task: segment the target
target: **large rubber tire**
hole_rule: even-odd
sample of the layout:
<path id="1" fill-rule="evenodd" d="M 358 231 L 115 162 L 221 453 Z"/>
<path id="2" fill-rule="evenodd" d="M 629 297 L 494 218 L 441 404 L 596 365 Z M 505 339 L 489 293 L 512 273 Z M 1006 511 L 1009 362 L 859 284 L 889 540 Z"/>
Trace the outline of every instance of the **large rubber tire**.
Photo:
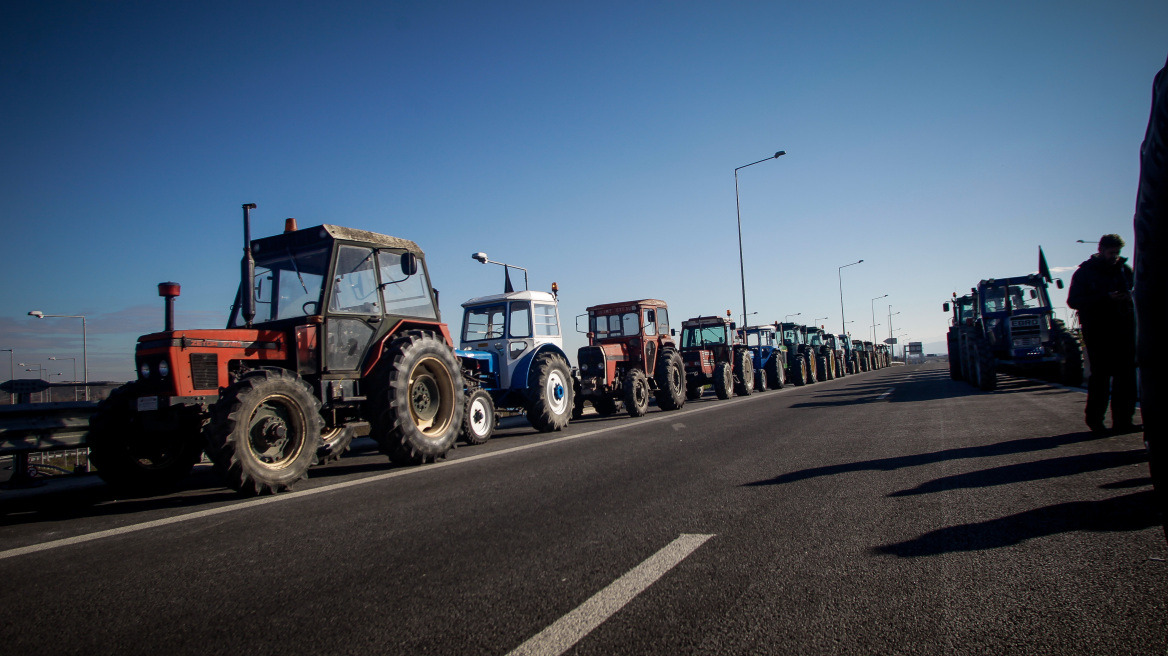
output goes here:
<path id="1" fill-rule="evenodd" d="M 326 427 L 321 436 L 321 443 L 317 450 L 317 465 L 323 465 L 340 459 L 349 449 L 356 432 L 353 426 L 343 425 L 330 428 Z"/>
<path id="2" fill-rule="evenodd" d="M 633 368 L 626 376 L 624 383 L 624 401 L 627 414 L 631 417 L 640 417 L 646 414 L 648 408 L 650 393 L 648 378 L 641 369 Z"/>
<path id="3" fill-rule="evenodd" d="M 584 414 L 585 399 L 582 393 L 579 379 L 574 379 L 573 384 L 573 402 L 572 419 L 577 420 L 582 418 Z"/>
<path id="4" fill-rule="evenodd" d="M 718 399 L 725 400 L 730 398 L 732 394 L 734 385 L 732 370 L 730 363 L 725 362 L 715 364 L 714 373 L 714 387 L 715 393 Z"/>
<path id="5" fill-rule="evenodd" d="M 767 364 L 764 368 L 767 373 L 768 383 L 771 389 L 782 389 L 784 386 L 784 377 L 785 369 L 780 361 L 780 353 L 775 351 L 771 356 Z"/>
<path id="6" fill-rule="evenodd" d="M 566 360 L 555 352 L 543 352 L 534 359 L 529 377 L 529 386 L 526 392 L 527 401 L 526 408 L 528 419 L 532 426 L 542 432 L 550 432 L 562 430 L 570 421 L 573 408 L 573 389 L 570 368 Z"/>
<path id="7" fill-rule="evenodd" d="M 1061 360 L 1059 364 L 1059 383 L 1071 387 L 1080 387 L 1083 382 L 1083 356 L 1080 344 L 1072 335 L 1063 333 L 1059 339 Z"/>
<path id="8" fill-rule="evenodd" d="M 664 410 L 676 410 L 683 407 L 686 399 L 686 380 L 684 363 L 679 353 L 671 347 L 662 351 L 656 365 L 654 377 L 657 387 L 655 394 L 658 407 Z"/>
<path id="9" fill-rule="evenodd" d="M 949 371 L 951 379 L 956 381 L 962 379 L 961 373 L 960 352 L 957 332 L 955 328 L 951 328 L 947 335 L 947 348 L 949 364 Z"/>
<path id="10" fill-rule="evenodd" d="M 997 378 L 996 363 L 988 344 L 983 340 L 974 340 L 971 353 L 975 369 L 975 379 L 977 387 L 984 391 L 994 391 L 997 387 Z"/>
<path id="11" fill-rule="evenodd" d="M 378 443 L 380 450 L 394 463 L 404 465 L 424 464 L 442 458 L 452 448 L 461 428 L 465 408 L 463 384 L 459 362 L 453 350 L 433 332 L 413 330 L 406 333 L 387 346 L 371 378 L 366 406 L 371 425 L 371 435 Z"/>
<path id="12" fill-rule="evenodd" d="M 739 350 L 734 353 L 735 364 L 734 369 L 734 391 L 737 396 L 748 396 L 753 393 L 755 384 L 752 357 L 748 350 Z"/>
<path id="13" fill-rule="evenodd" d="M 806 364 L 806 369 L 805 369 L 807 378 L 806 382 L 810 385 L 818 381 L 818 375 L 817 362 L 814 358 L 814 356 L 808 353 L 804 353 L 803 358 Z"/>
<path id="14" fill-rule="evenodd" d="M 689 384 L 686 388 L 686 400 L 693 401 L 700 399 L 703 393 L 703 385 Z"/>
<path id="15" fill-rule="evenodd" d="M 617 400 L 609 396 L 605 396 L 592 399 L 593 405 L 599 416 L 606 417 L 614 415 L 618 411 Z"/>
<path id="16" fill-rule="evenodd" d="M 136 406 L 137 399 L 144 392 L 138 382 L 131 382 L 112 391 L 109 397 L 100 403 L 90 423 L 86 443 L 90 450 L 89 458 L 101 478 L 108 484 L 121 490 L 137 494 L 144 494 L 173 489 L 184 479 L 199 460 L 203 451 L 202 426 L 205 417 L 193 411 L 170 411 L 183 413 L 179 418 L 182 429 L 178 431 L 148 431 Z"/>
<path id="17" fill-rule="evenodd" d="M 267 368 L 250 372 L 221 393 L 219 399 L 211 408 L 211 419 L 204 431 L 208 456 L 213 460 L 215 472 L 226 480 L 227 485 L 246 496 L 272 494 L 291 488 L 306 477 L 307 470 L 316 460 L 323 428 L 319 402 L 306 382 L 294 373 L 283 369 Z"/>
<path id="18" fill-rule="evenodd" d="M 816 382 L 823 382 L 829 379 L 827 370 L 828 364 L 825 358 L 821 355 L 816 356 Z"/>
<path id="19" fill-rule="evenodd" d="M 463 441 L 471 445 L 477 445 L 485 443 L 491 438 L 495 429 L 496 413 L 493 400 L 489 393 L 481 389 L 476 389 L 466 396 L 466 405 L 460 435 Z"/>
<path id="20" fill-rule="evenodd" d="M 808 376 L 805 359 L 801 356 L 797 356 L 797 361 L 798 365 L 797 369 L 793 368 L 790 380 L 796 386 L 805 386 Z"/>
<path id="21" fill-rule="evenodd" d="M 769 389 L 767 379 L 768 377 L 765 368 L 755 369 L 755 382 L 754 380 L 755 391 L 764 392 Z"/>

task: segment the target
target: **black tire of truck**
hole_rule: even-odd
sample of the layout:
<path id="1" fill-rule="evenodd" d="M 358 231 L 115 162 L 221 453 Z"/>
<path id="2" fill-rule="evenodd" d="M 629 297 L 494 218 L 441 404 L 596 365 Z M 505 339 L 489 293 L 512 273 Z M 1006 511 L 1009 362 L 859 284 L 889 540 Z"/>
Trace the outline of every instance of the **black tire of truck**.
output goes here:
<path id="1" fill-rule="evenodd" d="M 996 362 L 988 343 L 983 339 L 977 339 L 972 342 L 971 356 L 975 369 L 975 378 L 976 386 L 983 391 L 994 391 L 997 387 L 997 371 Z"/>
<path id="2" fill-rule="evenodd" d="M 784 376 L 785 370 L 781 363 L 779 354 L 777 352 L 772 354 L 765 368 L 767 372 L 767 381 L 771 389 L 782 389 L 784 386 Z"/>
<path id="3" fill-rule="evenodd" d="M 460 434 L 461 440 L 470 445 L 479 445 L 487 442 L 492 436 L 495 429 L 496 413 L 493 400 L 489 393 L 481 389 L 475 389 L 466 395 L 466 407 Z"/>
<path id="4" fill-rule="evenodd" d="M 754 378 L 753 365 L 751 353 L 746 349 L 735 351 L 734 356 L 735 361 L 734 372 L 734 391 L 737 396 L 748 396 L 752 394 L 754 390 Z"/>
<path id="5" fill-rule="evenodd" d="M 319 400 L 306 382 L 293 372 L 278 368 L 265 368 L 252 371 L 223 391 L 211 410 L 211 419 L 204 429 L 207 452 L 214 465 L 215 472 L 225 480 L 228 486 L 245 496 L 273 494 L 290 489 L 306 478 L 308 468 L 315 463 L 323 429 Z"/>
<path id="6" fill-rule="evenodd" d="M 627 414 L 631 417 L 640 417 L 645 415 L 648 408 L 650 393 L 648 378 L 640 368 L 633 368 L 626 376 L 624 383 L 624 401 Z"/>
<path id="7" fill-rule="evenodd" d="M 569 423 L 574 405 L 572 380 L 568 363 L 562 356 L 553 352 L 544 352 L 535 357 L 529 377 L 529 385 L 526 391 L 527 402 L 526 407 L 528 419 L 532 426 L 541 432 L 551 432 L 561 430 Z"/>
<path id="8" fill-rule="evenodd" d="M 321 443 L 317 450 L 317 460 L 316 465 L 323 465 L 340 459 L 349 449 L 356 432 L 352 426 L 344 424 L 330 428 L 326 426 L 321 435 Z"/>
<path id="9" fill-rule="evenodd" d="M 202 425 L 204 421 L 203 416 L 194 412 L 184 412 L 181 431 L 148 432 L 136 407 L 137 399 L 144 391 L 138 382 L 131 382 L 113 390 L 108 398 L 100 403 L 90 423 L 86 443 L 90 450 L 89 459 L 98 474 L 106 483 L 119 490 L 133 494 L 151 494 L 176 488 L 199 460 L 203 451 Z"/>
<path id="10" fill-rule="evenodd" d="M 441 338 L 429 331 L 412 330 L 388 344 L 370 380 L 366 410 L 371 426 L 371 436 L 377 441 L 380 451 L 397 465 L 415 465 L 438 461 L 451 449 L 460 432 L 465 408 L 465 395 L 460 365 L 452 348 Z"/>
<path id="11" fill-rule="evenodd" d="M 685 369 L 683 360 L 678 352 L 670 347 L 662 350 L 656 365 L 655 378 L 657 388 L 655 395 L 658 407 L 664 410 L 675 410 L 683 408 L 687 395 Z"/>
<path id="12" fill-rule="evenodd" d="M 955 329 L 950 329 L 947 338 L 947 350 L 948 354 L 950 378 L 956 381 L 961 379 L 960 355 L 957 340 L 957 335 Z"/>
<path id="13" fill-rule="evenodd" d="M 716 363 L 714 369 L 714 389 L 717 398 L 723 400 L 729 399 L 732 395 L 734 383 L 732 371 L 730 363 L 726 362 Z"/>

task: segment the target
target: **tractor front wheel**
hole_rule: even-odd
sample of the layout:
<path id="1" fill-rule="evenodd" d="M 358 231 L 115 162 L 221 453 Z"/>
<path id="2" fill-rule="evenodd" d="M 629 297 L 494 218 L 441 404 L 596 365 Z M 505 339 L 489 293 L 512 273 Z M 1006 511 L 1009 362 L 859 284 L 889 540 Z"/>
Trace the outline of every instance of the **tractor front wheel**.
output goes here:
<path id="1" fill-rule="evenodd" d="M 784 386 L 784 368 L 780 360 L 778 352 L 772 354 L 765 368 L 767 372 L 768 382 L 771 389 L 782 389 Z"/>
<path id="2" fill-rule="evenodd" d="M 734 375 L 735 377 L 734 388 L 735 393 L 740 396 L 748 396 L 752 394 L 754 390 L 754 375 L 752 357 L 750 352 L 746 350 L 740 350 L 734 354 L 735 360 Z"/>
<path id="3" fill-rule="evenodd" d="M 682 408 L 686 399 L 686 383 L 684 363 L 679 353 L 671 348 L 662 351 L 661 355 L 656 364 L 655 378 L 658 388 L 655 395 L 658 406 L 663 410 L 676 410 Z"/>
<path id="4" fill-rule="evenodd" d="M 627 374 L 624 384 L 624 398 L 626 411 L 630 417 L 640 417 L 647 413 L 650 393 L 649 383 L 646 375 L 641 369 L 633 369 Z"/>
<path id="5" fill-rule="evenodd" d="M 467 396 L 466 407 L 461 433 L 463 440 L 469 445 L 478 445 L 487 442 L 491 437 L 495 429 L 495 406 L 489 393 L 481 389 L 476 389 Z"/>
<path id="6" fill-rule="evenodd" d="M 756 391 L 763 392 L 768 391 L 767 379 L 768 377 L 765 368 L 763 369 L 759 369 L 755 371 L 755 379 L 754 383 Z"/>
<path id="7" fill-rule="evenodd" d="M 734 384 L 732 372 L 730 363 L 726 362 L 715 364 L 714 377 L 714 388 L 717 398 L 724 400 L 729 399 L 732 393 Z"/>
<path id="8" fill-rule="evenodd" d="M 307 470 L 316 460 L 323 429 L 319 402 L 308 385 L 294 373 L 283 369 L 261 369 L 250 373 L 224 391 L 211 409 L 211 421 L 205 429 L 207 450 L 216 471 L 233 489 L 247 496 L 277 493 L 290 488 L 306 477 Z"/>
<path id="9" fill-rule="evenodd" d="M 542 432 L 551 432 L 560 430 L 568 424 L 574 407 L 572 381 L 568 364 L 559 354 L 545 351 L 537 356 L 533 365 L 527 393 L 527 417 L 533 427 Z"/>
<path id="10" fill-rule="evenodd" d="M 380 449 L 393 463 L 405 465 L 422 464 L 444 457 L 458 437 L 465 409 L 463 386 L 460 366 L 453 350 L 434 333 L 425 331 L 410 331 L 388 345 L 372 378 L 367 409 L 371 425 L 371 435 L 378 442 Z"/>
<path id="11" fill-rule="evenodd" d="M 137 411 L 136 404 L 143 391 L 138 382 L 131 382 L 116 389 L 100 403 L 91 421 L 86 443 L 90 450 L 89 458 L 101 478 L 109 485 L 128 492 L 145 494 L 172 488 L 187 476 L 202 454 L 203 446 L 201 431 L 203 416 L 194 412 L 172 415 L 178 424 L 176 430 L 148 430 L 143 413 Z M 184 411 L 170 409 L 162 412 L 180 413 Z"/>
<path id="12" fill-rule="evenodd" d="M 321 443 L 317 451 L 317 465 L 323 465 L 340 459 L 344 453 L 348 451 L 355 434 L 354 427 L 345 424 L 331 428 L 326 427 L 321 436 Z"/>

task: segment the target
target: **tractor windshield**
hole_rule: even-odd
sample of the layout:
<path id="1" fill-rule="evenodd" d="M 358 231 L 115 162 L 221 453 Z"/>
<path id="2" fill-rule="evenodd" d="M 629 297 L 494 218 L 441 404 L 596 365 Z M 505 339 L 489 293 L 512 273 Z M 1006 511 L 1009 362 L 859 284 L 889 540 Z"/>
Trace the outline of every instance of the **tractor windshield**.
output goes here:
<path id="1" fill-rule="evenodd" d="M 774 342 L 774 334 L 769 331 L 747 331 L 746 336 L 747 345 L 752 347 L 765 346 L 773 346 Z"/>
<path id="2" fill-rule="evenodd" d="M 817 332 L 813 332 L 808 335 L 808 344 L 815 346 L 823 346 L 823 341 L 822 336 Z"/>
<path id="3" fill-rule="evenodd" d="M 982 295 L 984 312 L 988 314 L 1031 309 L 1041 309 L 1049 307 L 1044 289 L 1027 283 L 993 287 L 985 289 Z"/>
<path id="4" fill-rule="evenodd" d="M 463 341 L 471 341 L 500 338 L 504 336 L 505 316 L 505 305 L 501 304 L 466 308 L 464 318 Z"/>
<path id="5" fill-rule="evenodd" d="M 600 339 L 627 336 L 636 336 L 640 334 L 641 326 L 639 312 L 631 312 L 618 315 L 594 315 L 590 317 L 591 330 L 595 333 L 596 338 Z"/>
<path id="6" fill-rule="evenodd" d="M 259 323 L 299 317 L 321 313 L 321 301 L 323 282 L 328 270 L 330 249 L 327 245 L 313 248 L 270 254 L 257 258 L 253 282 L 248 292 L 254 294 L 256 313 L 254 322 Z M 228 327 L 241 327 L 245 325 L 241 305 L 237 303 Z"/>
<path id="7" fill-rule="evenodd" d="M 792 328 L 788 328 L 783 331 L 783 338 L 785 342 L 796 344 L 801 344 L 805 343 L 800 332 Z"/>
<path id="8" fill-rule="evenodd" d="M 682 348 L 697 347 L 708 345 L 722 345 L 727 343 L 726 326 L 721 323 L 716 324 L 696 325 L 684 326 L 682 336 Z"/>

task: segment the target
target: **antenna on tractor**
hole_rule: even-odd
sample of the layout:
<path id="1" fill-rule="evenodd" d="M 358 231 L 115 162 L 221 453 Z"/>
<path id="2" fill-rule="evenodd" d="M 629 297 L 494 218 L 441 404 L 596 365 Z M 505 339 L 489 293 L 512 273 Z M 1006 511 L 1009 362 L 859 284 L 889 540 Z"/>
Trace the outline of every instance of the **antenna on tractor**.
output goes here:
<path id="1" fill-rule="evenodd" d="M 509 268 L 515 268 L 524 271 L 525 290 L 529 290 L 527 272 L 525 268 L 500 262 L 489 260 L 486 252 L 477 252 L 472 254 L 471 258 L 483 264 L 495 264 L 505 267 L 505 293 L 509 293 L 513 291 L 511 287 L 510 280 L 508 272 Z"/>
<path id="2" fill-rule="evenodd" d="M 241 286 L 240 291 L 242 306 L 242 314 L 246 327 L 250 328 L 256 313 L 253 287 L 255 271 L 255 262 L 251 248 L 250 229 L 250 210 L 256 209 L 256 203 L 242 204 L 244 223 L 244 254 L 241 264 Z"/>

